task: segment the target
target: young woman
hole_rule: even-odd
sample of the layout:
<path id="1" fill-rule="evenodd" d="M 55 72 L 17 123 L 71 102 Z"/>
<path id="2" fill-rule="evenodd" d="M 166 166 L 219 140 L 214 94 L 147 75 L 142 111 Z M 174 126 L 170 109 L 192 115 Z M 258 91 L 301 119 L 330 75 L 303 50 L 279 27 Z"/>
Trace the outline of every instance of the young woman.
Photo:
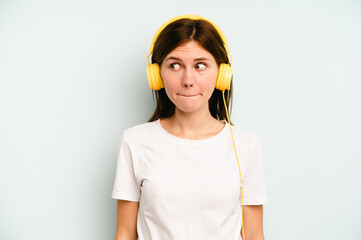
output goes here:
<path id="1" fill-rule="evenodd" d="M 261 143 L 256 135 L 246 130 L 232 126 L 227 123 L 227 111 L 231 98 L 231 74 L 232 70 L 228 56 L 228 47 L 224 35 L 216 25 L 203 17 L 192 15 L 184 15 L 167 21 L 158 31 L 154 37 L 150 52 L 152 56 L 152 65 L 148 64 L 147 73 L 150 86 L 154 90 L 157 106 L 149 122 L 126 130 L 122 135 L 112 196 L 117 202 L 117 221 L 116 240 L 203 240 L 216 240 L 263 239 L 263 204 L 267 202 L 262 156 Z"/>

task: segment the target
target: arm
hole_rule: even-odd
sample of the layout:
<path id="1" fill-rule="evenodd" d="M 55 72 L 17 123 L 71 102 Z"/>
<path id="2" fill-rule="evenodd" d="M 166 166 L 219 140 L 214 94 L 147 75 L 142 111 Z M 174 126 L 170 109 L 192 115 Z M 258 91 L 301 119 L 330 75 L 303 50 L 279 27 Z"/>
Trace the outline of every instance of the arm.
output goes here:
<path id="1" fill-rule="evenodd" d="M 243 205 L 244 219 L 244 230 L 245 240 L 264 240 L 263 229 L 263 205 L 245 205 L 244 207 Z"/>
<path id="2" fill-rule="evenodd" d="M 127 201 L 123 200 L 117 200 L 117 222 L 115 240 L 136 240 L 137 238 L 137 216 L 138 212 L 139 204 L 138 202 Z"/>

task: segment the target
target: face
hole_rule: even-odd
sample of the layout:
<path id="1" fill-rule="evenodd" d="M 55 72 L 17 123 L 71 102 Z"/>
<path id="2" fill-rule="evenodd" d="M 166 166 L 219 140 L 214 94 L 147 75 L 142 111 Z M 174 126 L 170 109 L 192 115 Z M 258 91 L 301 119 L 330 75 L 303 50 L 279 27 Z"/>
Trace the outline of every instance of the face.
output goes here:
<path id="1" fill-rule="evenodd" d="M 215 88 L 215 85 L 218 73 L 218 66 L 212 54 L 205 49 L 195 41 L 190 41 L 178 47 L 168 54 L 163 61 L 160 69 L 166 92 L 169 98 L 176 105 L 176 112 L 181 111 L 187 113 L 193 113 L 199 111 L 209 111 L 208 102 Z"/>

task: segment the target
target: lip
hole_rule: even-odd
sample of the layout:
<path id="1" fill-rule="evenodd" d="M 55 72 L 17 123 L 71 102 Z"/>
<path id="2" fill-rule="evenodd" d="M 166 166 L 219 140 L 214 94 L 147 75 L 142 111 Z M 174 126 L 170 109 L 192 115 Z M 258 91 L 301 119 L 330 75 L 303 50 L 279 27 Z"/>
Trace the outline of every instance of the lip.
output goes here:
<path id="1" fill-rule="evenodd" d="M 179 96 L 186 97 L 195 97 L 199 95 L 200 94 L 178 94 Z"/>

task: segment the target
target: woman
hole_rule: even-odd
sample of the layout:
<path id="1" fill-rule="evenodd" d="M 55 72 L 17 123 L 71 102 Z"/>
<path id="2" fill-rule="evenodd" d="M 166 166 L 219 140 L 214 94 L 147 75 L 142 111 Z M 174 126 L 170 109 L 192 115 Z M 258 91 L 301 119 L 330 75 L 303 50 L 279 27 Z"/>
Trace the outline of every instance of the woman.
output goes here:
<path id="1" fill-rule="evenodd" d="M 126 130 L 122 135 L 112 196 L 117 202 L 117 227 L 115 239 L 163 240 L 221 239 L 219 240 L 263 239 L 263 204 L 267 202 L 262 157 L 261 143 L 256 135 L 243 129 L 229 126 L 227 122 L 227 110 L 231 97 L 231 85 L 232 71 L 228 57 L 228 47 L 224 35 L 216 25 L 203 17 L 192 15 L 183 15 L 166 22 L 155 35 L 150 51 L 152 55 L 152 65 L 148 64 L 147 73 L 150 86 L 155 92 L 157 106 L 149 122 Z"/>

